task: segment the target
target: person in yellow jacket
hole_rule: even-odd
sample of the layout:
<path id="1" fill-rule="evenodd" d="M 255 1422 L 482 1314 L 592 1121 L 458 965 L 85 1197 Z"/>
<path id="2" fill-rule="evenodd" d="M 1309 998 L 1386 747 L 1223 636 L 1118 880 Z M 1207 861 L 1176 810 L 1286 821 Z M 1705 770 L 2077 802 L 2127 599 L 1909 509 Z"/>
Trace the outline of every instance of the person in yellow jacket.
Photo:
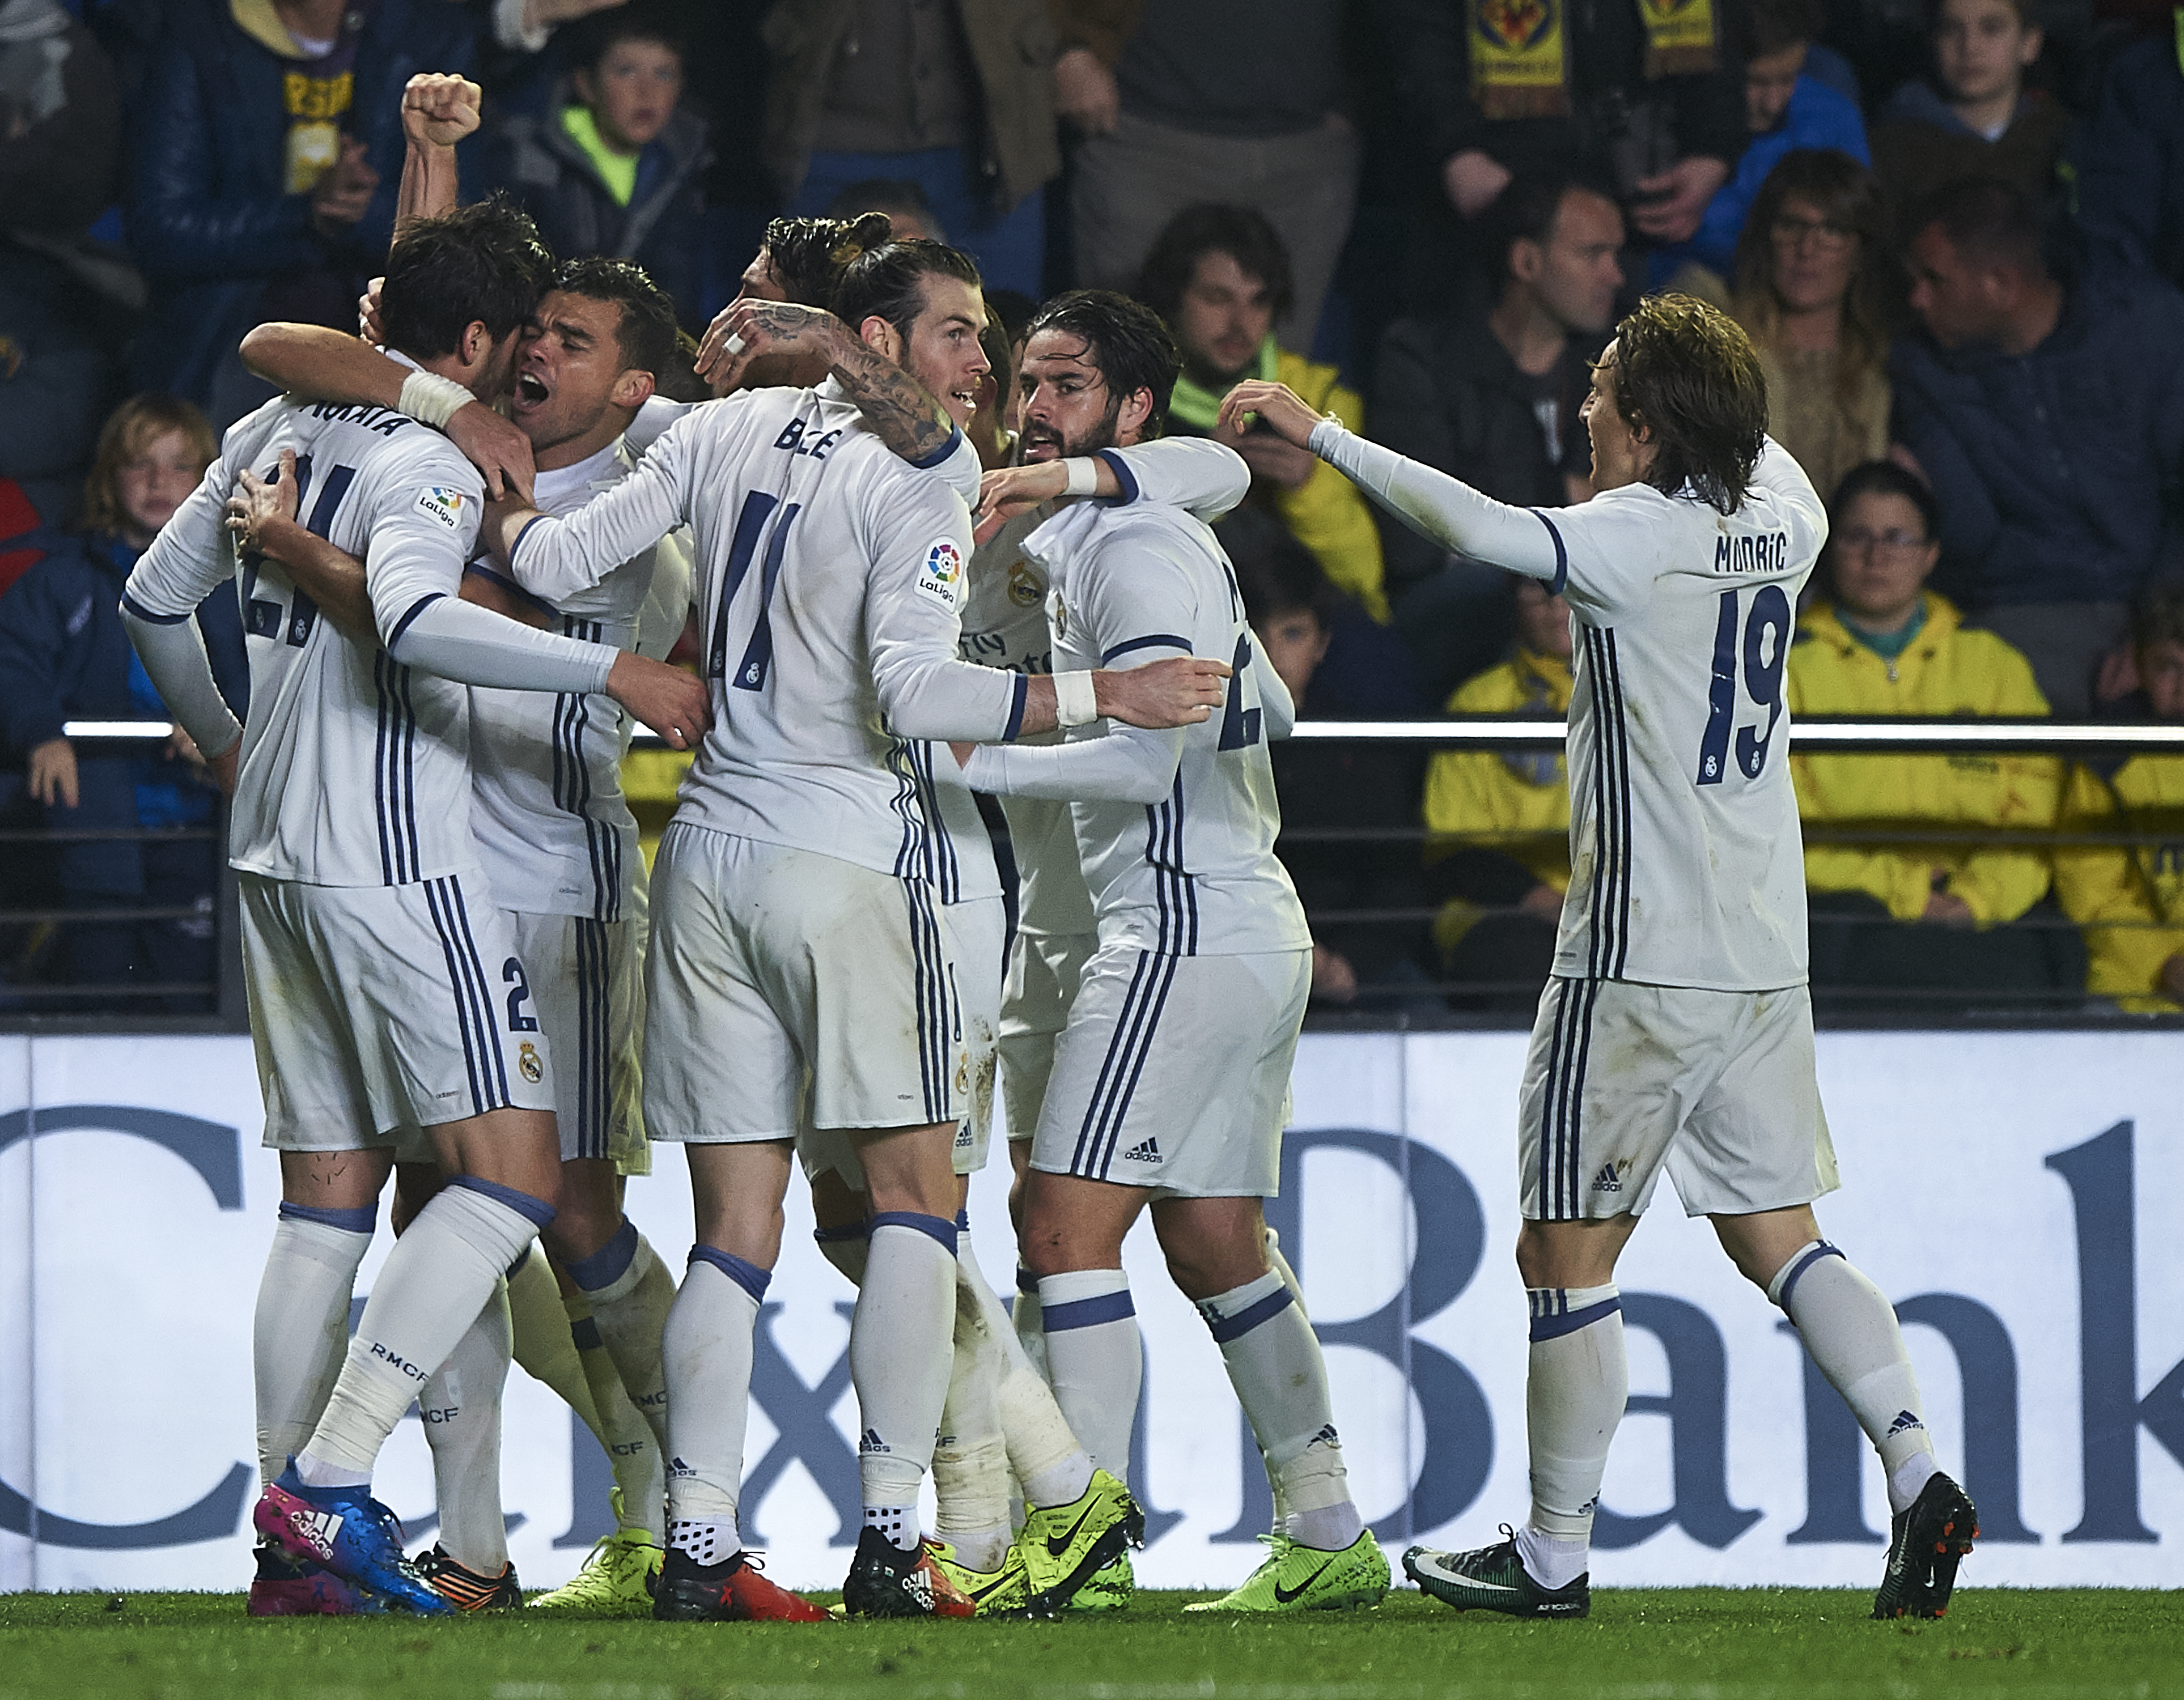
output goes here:
<path id="1" fill-rule="evenodd" d="M 1569 883 L 1568 781 L 1561 750 L 1444 751 L 1429 766 L 1423 803 L 1429 891 L 1441 904 L 1435 931 L 1446 979 L 1480 986 L 1479 993 L 1453 993 L 1451 1000 L 1466 1008 L 1529 1008 L 1535 1005 L 1552 964 L 1563 895 Z M 1565 602 L 1534 580 L 1515 580 L 1518 641 L 1511 658 L 1463 683 L 1446 704 L 1451 714 L 1566 717 L 1572 690 L 1570 614 Z"/>
<path id="2" fill-rule="evenodd" d="M 1138 293 L 1168 324 L 1184 360 L 1170 402 L 1168 431 L 1213 436 L 1235 448 L 1252 469 L 1254 499 L 1267 503 L 1318 560 L 1330 581 L 1384 625 L 1390 619 L 1379 533 L 1362 494 L 1334 468 L 1262 429 L 1232 432 L 1217 423 L 1219 401 L 1237 381 L 1253 377 L 1284 382 L 1320 413 L 1335 414 L 1352 431 L 1362 431 L 1363 410 L 1359 396 L 1339 382 L 1336 369 L 1278 347 L 1271 326 L 1287 309 L 1292 292 L 1289 256 L 1280 237 L 1263 215 L 1250 207 L 1201 203 L 1178 213 L 1156 239 L 1144 264 Z"/>
<path id="3" fill-rule="evenodd" d="M 2184 1003 L 2184 755 L 2142 753 L 2121 760 L 2086 761 L 2073 770 L 2060 823 L 2066 836 L 2129 836 L 2141 841 L 2129 845 L 2059 844 L 2055 853 L 2056 893 L 2064 909 L 2085 930 L 2089 960 L 2087 990 L 2137 1012 L 2175 1013 Z M 2133 613 L 2133 641 L 2140 692 L 2118 708 L 2131 718 L 2184 723 L 2184 587 L 2171 583 L 2143 594 Z"/>
<path id="4" fill-rule="evenodd" d="M 1906 991 L 2070 997 L 2082 988 L 2082 949 L 2053 907 L 2026 920 L 2049 892 L 2052 867 L 2047 846 L 1993 841 L 1996 831 L 2046 832 L 2056 817 L 2063 769 L 2054 759 L 2010 755 L 1794 755 L 1791 764 L 1806 835 L 1814 986 L 1871 1003 Z M 1784 694 L 1792 715 L 2041 716 L 2049 712 L 2025 656 L 1993 634 L 1964 627 L 1954 606 L 1925 586 L 1939 555 L 1937 507 L 1924 482 L 1888 462 L 1871 462 L 1852 469 L 1836 492 L 1829 551 L 1831 590 L 1802 616 L 1786 663 Z M 1906 842 L 1930 831 L 1936 842 Z"/>

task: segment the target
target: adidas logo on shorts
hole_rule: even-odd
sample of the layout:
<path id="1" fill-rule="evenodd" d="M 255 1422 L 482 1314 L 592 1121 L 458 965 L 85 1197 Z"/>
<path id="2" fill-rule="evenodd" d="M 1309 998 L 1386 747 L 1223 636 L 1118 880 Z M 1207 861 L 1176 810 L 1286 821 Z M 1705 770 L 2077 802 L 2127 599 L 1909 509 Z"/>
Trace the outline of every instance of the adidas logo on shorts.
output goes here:
<path id="1" fill-rule="evenodd" d="M 1139 1144 L 1122 1153 L 1122 1160 L 1157 1164 L 1163 1160 L 1156 1138 L 1149 1137 Z"/>
<path id="2" fill-rule="evenodd" d="M 1604 1165 L 1593 1184 L 1592 1190 L 1596 1192 L 1618 1193 L 1621 1189 L 1621 1183 L 1613 1164 Z"/>

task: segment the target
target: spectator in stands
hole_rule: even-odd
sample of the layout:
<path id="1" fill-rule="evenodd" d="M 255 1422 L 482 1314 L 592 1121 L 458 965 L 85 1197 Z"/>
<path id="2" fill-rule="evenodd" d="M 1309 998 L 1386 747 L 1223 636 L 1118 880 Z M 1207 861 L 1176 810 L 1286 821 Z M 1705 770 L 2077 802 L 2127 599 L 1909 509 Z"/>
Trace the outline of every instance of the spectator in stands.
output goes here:
<path id="1" fill-rule="evenodd" d="M 1697 266 L 1725 281 L 1734 277 L 1740 237 L 1764 182 L 1786 156 L 1797 150 L 1836 150 L 1862 164 L 1870 163 L 1864 119 L 1855 98 L 1806 73 L 1807 60 L 1824 19 L 1820 0 L 1752 0 L 1743 13 L 1745 114 L 1751 138 L 1731 176 L 1708 204 L 1696 233 L 1686 242 L 1654 250 L 1650 278 L 1655 287 L 1669 286 L 1684 267 Z"/>
<path id="2" fill-rule="evenodd" d="M 1312 553 L 1335 586 L 1383 622 L 1389 617 L 1379 533 L 1362 492 L 1333 468 L 1261 429 L 1236 433 L 1219 425 L 1217 416 L 1222 396 L 1244 377 L 1273 379 L 1287 384 L 1320 411 L 1334 413 L 1354 430 L 1362 430 L 1362 405 L 1355 392 L 1340 384 L 1336 370 L 1279 346 L 1273 329 L 1291 302 L 1292 280 L 1288 251 L 1272 223 L 1250 206 L 1206 203 L 1184 208 L 1161 232 L 1147 256 L 1136 292 L 1170 325 L 1184 362 L 1169 408 L 1169 430 L 1212 436 L 1238 451 L 1252 469 L 1254 498 L 1269 506 Z"/>
<path id="3" fill-rule="evenodd" d="M 114 200 L 120 162 L 120 109 L 117 86 L 107 57 L 89 30 L 53 0 L 0 0 L 0 219 L 9 230 L 72 237 L 88 227 Z"/>
<path id="4" fill-rule="evenodd" d="M 705 122 L 682 101 L 684 51 L 680 36 L 660 10 L 640 5 L 610 11 L 581 26 L 578 64 L 540 115 L 515 114 L 499 125 L 488 142 L 484 177 L 489 186 L 503 188 L 533 218 L 550 249 L 565 258 L 599 255 L 634 260 L 671 296 L 684 327 L 703 329 L 707 320 L 702 293 L 703 175 L 711 159 Z"/>
<path id="5" fill-rule="evenodd" d="M 1318 917 L 1361 910 L 1420 912 L 1424 902 L 1413 837 L 1422 762 L 1409 748 L 1387 743 L 1283 740 L 1269 746 L 1284 828 L 1278 852 L 1312 920 L 1315 941 L 1312 997 L 1321 1004 L 1355 1008 L 1417 1001 L 1430 975 L 1429 940 L 1421 920 L 1322 920 Z M 1381 692 L 1403 670 L 1400 646 L 1337 593 L 1311 555 L 1278 525 L 1249 516 L 1223 534 L 1258 649 L 1290 692 L 1301 717 L 1339 719 L 1387 712 L 1384 698 L 1361 698 L 1353 686 L 1371 669 L 1384 674 L 1367 688 Z"/>
<path id="6" fill-rule="evenodd" d="M 1742 75 L 1720 26 L 1730 8 L 1712 4 L 1656 8 L 1626 0 L 1547 11 L 1440 0 L 1379 0 L 1392 40 L 1400 42 L 1398 94 L 1439 167 L 1446 198 L 1462 218 L 1476 218 L 1519 172 L 1561 170 L 1612 185 L 1635 239 L 1648 244 L 1679 244 L 1696 236 L 1706 208 L 1747 142 Z M 1563 27 L 1535 27 L 1544 19 Z"/>
<path id="7" fill-rule="evenodd" d="M 1278 327 L 1285 344 L 1309 353 L 1355 208 L 1360 147 L 1353 128 L 1340 109 L 1344 38 L 1342 0 L 1054 0 L 1064 52 L 1056 66 L 1063 111 L 1084 134 L 1075 163 L 1071 207 L 1077 283 L 1128 290 L 1161 232 L 1181 209 L 1207 202 L 1255 207 L 1280 234 L 1293 283 Z"/>
<path id="8" fill-rule="evenodd" d="M 1930 40 L 1934 75 L 1903 83 L 1885 103 L 1871 127 L 1872 160 L 1887 202 L 1899 219 L 1910 214 L 1935 191 L 1959 179 L 1978 176 L 2008 181 L 2038 203 L 2055 192 L 2057 164 L 2070 121 L 2068 113 L 2025 84 L 2025 73 L 2040 56 L 2045 37 L 2029 0 L 1932 0 Z M 1914 233 L 1908 225 L 1898 231 L 1904 238 Z"/>
<path id="9" fill-rule="evenodd" d="M 2055 819 L 2061 769 L 2052 758 L 1973 754 L 1902 755 L 1793 755 L 1791 763 L 1807 841 L 1813 982 L 1817 1001 L 1919 1008 L 1919 992 L 2005 992 L 2038 1002 L 2075 997 L 2083 989 L 2084 954 L 2076 936 L 2042 900 L 2050 886 L 2049 858 L 2042 849 L 1981 842 L 1992 830 L 2043 831 Z M 2048 712 L 2026 658 L 1994 634 L 1965 628 L 1950 602 L 1925 586 L 1940 557 L 1937 504 L 1923 482 L 1892 462 L 1874 462 L 1853 469 L 1840 484 L 1832 508 L 1825 592 L 1802 617 L 1787 662 L 1784 694 L 1793 715 L 2038 716 Z M 1962 843 L 1894 842 L 1891 835 L 1934 830 L 1965 834 Z"/>
<path id="10" fill-rule="evenodd" d="M 194 750 L 180 732 L 156 755 L 81 752 L 63 731 L 69 719 L 131 720 L 170 719 L 135 655 L 120 619 L 120 591 L 137 556 L 197 484 L 217 448 L 209 425 L 194 408 L 173 397 L 146 394 L 125 402 L 107 422 L 83 496 L 83 528 L 0 596 L 0 728 L 53 831 L 201 826 L 213 819 L 217 799 Z M 214 975 L 211 912 L 220 857 L 208 841 L 75 839 L 55 845 L 64 904 L 79 909 L 159 908 L 192 910 L 188 919 L 73 923 L 64 930 L 59 981 L 72 985 L 210 983 Z M 223 691 L 240 714 L 247 685 L 242 631 L 235 597 L 212 597 L 197 616 Z M 210 1008 L 211 995 L 169 994 L 153 999 L 116 998 L 107 1008 L 179 1013 Z M 103 1007 L 71 999 L 70 1009 Z"/>
<path id="11" fill-rule="evenodd" d="M 2128 845 L 2062 845 L 2054 855 L 2056 893 L 2065 912 L 2084 929 L 2089 958 L 2087 990 L 2132 1010 L 2173 1013 L 2184 1003 L 2184 755 L 2117 752 L 2079 764 L 2071 775 L 2061 823 L 2065 832 L 2081 835 L 2130 835 L 2142 841 Z M 2119 718 L 2184 724 L 2184 586 L 2170 581 L 2144 592 L 2133 610 L 2133 649 L 2139 690 L 2116 708 Z"/>
<path id="12" fill-rule="evenodd" d="M 2036 203 L 2022 191 L 1993 180 L 1970 180 L 1945 187 L 1918 213 L 1909 258 L 1913 307 L 1925 332 L 1897 342 L 1892 366 L 1898 435 L 1930 480 L 1942 511 L 1945 581 L 1974 615 L 2026 654 L 2050 704 L 2068 716 L 2086 713 L 2096 663 L 2124 637 L 2128 601 L 2158 567 L 2184 564 L 2184 523 L 2173 495 L 2184 475 L 2184 297 L 2149 274 L 2091 267 L 2060 280 L 2048 270 Z"/>
<path id="13" fill-rule="evenodd" d="M 1552 967 L 1563 896 L 1569 882 L 1568 783 L 1563 752 L 1555 748 L 1443 752 L 1434 756 L 1428 770 L 1424 798 L 1428 889 L 1441 908 L 1434 930 L 1445 979 L 1478 987 L 1450 997 L 1457 1008 L 1517 1012 L 1534 1009 Z M 1566 718 L 1572 691 L 1572 638 L 1568 603 L 1535 581 L 1519 578 L 1513 586 L 1517 636 L 1509 658 L 1466 682 L 1446 702 L 1451 714 Z"/>
<path id="14" fill-rule="evenodd" d="M 1625 226 L 1613 199 L 1602 191 L 1557 174 L 1517 177 L 1479 219 L 1480 237 L 1499 280 L 1497 300 L 1483 316 L 1452 304 L 1438 315 L 1396 320 L 1381 344 L 1370 436 L 1505 503 L 1529 507 L 1561 506 L 1589 497 L 1590 448 L 1578 412 L 1590 386 L 1590 365 L 1613 319 Z M 1412 643 L 1435 701 L 1503 655 L 1512 636 L 1506 574 L 1464 563 L 1390 519 L 1382 526 L 1383 555 L 1401 628 Z"/>
<path id="15" fill-rule="evenodd" d="M 1060 169 L 1054 99 L 1055 36 L 1040 0 L 777 0 L 766 18 L 765 36 L 772 57 L 766 101 L 766 158 L 792 214 L 822 214 L 846 186 L 879 178 L 916 181 L 955 246 L 973 255 L 988 282 L 1040 296 L 1045 238 L 1041 189 Z"/>
<path id="16" fill-rule="evenodd" d="M 874 179 L 850 186 L 836 196 L 824 215 L 847 221 L 866 213 L 878 212 L 889 218 L 893 239 L 948 242 L 948 236 L 923 189 L 912 179 Z"/>
<path id="17" fill-rule="evenodd" d="M 358 293 L 389 245 L 404 139 L 400 121 L 400 92 L 413 73 L 465 69 L 476 32 L 470 12 L 441 0 L 382 0 L 368 8 L 334 0 L 170 0 L 160 46 L 133 114 L 127 215 L 129 244 L 151 287 L 150 311 L 136 345 L 136 386 L 175 392 L 204 407 L 217 431 L 272 395 L 271 388 L 246 372 L 235 350 L 245 331 L 270 319 L 354 328 Z"/>
<path id="18" fill-rule="evenodd" d="M 1872 175 L 1845 153 L 1798 150 L 1783 157 L 1763 185 L 1738 247 L 1732 314 L 1750 336 L 1767 383 L 1769 434 L 1791 453 L 1819 492 L 1830 492 L 1852 466 L 1882 457 L 1888 445 L 1892 396 L 1886 373 L 1889 342 L 1884 293 L 1885 215 Z"/>
<path id="19" fill-rule="evenodd" d="M 2119 54 L 2109 69 L 2097 111 L 2075 133 L 2065 149 L 2075 181 L 2077 217 L 2084 231 L 2130 264 L 2149 264 L 2173 283 L 2184 287 L 2184 53 L 2168 33 L 2135 43 Z"/>

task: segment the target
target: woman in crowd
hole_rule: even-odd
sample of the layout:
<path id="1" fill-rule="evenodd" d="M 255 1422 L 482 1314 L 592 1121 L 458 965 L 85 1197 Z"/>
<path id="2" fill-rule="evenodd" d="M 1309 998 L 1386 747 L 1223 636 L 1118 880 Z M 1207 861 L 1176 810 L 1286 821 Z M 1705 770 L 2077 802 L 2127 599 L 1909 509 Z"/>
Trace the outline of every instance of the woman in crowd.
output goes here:
<path id="1" fill-rule="evenodd" d="M 1819 491 L 1830 492 L 1851 466 L 1881 457 L 1886 449 L 1891 397 L 1886 370 L 1888 346 L 1880 283 L 1886 227 L 1874 175 L 1849 156 L 1836 150 L 1798 150 L 1788 153 L 1764 180 L 1739 240 L 1732 314 L 1748 332 L 1767 379 L 1770 434 L 1796 458 Z"/>

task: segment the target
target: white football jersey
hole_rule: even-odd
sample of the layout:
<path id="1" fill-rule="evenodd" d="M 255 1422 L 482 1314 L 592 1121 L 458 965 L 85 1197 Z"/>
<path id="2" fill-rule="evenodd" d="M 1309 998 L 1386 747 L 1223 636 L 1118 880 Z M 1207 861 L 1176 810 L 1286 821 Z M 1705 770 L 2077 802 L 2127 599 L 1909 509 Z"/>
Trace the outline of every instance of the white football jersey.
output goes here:
<path id="1" fill-rule="evenodd" d="M 313 404 L 283 397 L 268 403 L 228 430 L 220 457 L 132 571 L 125 599 L 138 618 L 173 624 L 232 575 L 244 614 L 252 688 L 229 831 L 231 864 L 273 879 L 336 886 L 401 886 L 477 867 L 470 825 L 467 690 L 463 685 L 394 662 L 382 647 L 346 637 L 271 560 L 238 564 L 223 524 L 226 502 L 244 468 L 271 480 L 283 448 L 297 453 L 300 516 L 311 531 L 362 560 L 374 608 L 415 614 L 436 598 L 456 596 L 483 509 L 481 476 L 443 435 L 399 414 L 372 407 Z"/>
<path id="2" fill-rule="evenodd" d="M 1257 654 L 1230 565 L 1207 525 L 1173 506 L 1144 503 L 1111 509 L 1081 503 L 1046 522 L 1022 546 L 1050 576 L 1054 667 L 1058 670 L 1093 669 L 1131 658 L 1135 665 L 1181 653 L 1219 658 L 1234 666 L 1225 706 L 1202 722 L 1160 735 L 1176 759 L 1168 793 L 1157 803 L 1077 800 L 1070 803 L 1082 865 L 1103 947 L 1123 941 L 1150 951 L 1182 955 L 1236 954 L 1308 948 L 1311 940 L 1300 903 L 1273 847 L 1280 824 L 1256 673 L 1268 664 Z M 1067 733 L 1068 749 L 1112 735 L 1097 721 Z"/>
<path id="3" fill-rule="evenodd" d="M 639 861 L 637 825 L 621 792 L 619 764 L 628 739 L 627 717 L 610 697 L 474 688 L 471 692 L 472 828 L 498 904 L 524 913 L 579 915 L 609 923 L 624 918 Z M 675 566 L 680 543 L 672 536 L 639 553 L 559 605 L 555 629 L 570 636 L 661 657 L 674 637 L 645 650 L 642 626 L 660 560 Z M 551 515 L 571 513 L 625 479 L 637 458 L 620 439 L 579 464 L 537 474 L 534 499 Z"/>
<path id="4" fill-rule="evenodd" d="M 679 793 L 679 818 L 726 834 L 812 851 L 904 877 L 930 877 L 928 819 L 913 743 L 920 740 L 1009 738 L 1022 721 L 1027 681 L 958 660 L 959 612 L 971 545 L 968 508 L 947 484 L 890 454 L 832 381 L 815 390 L 761 389 L 691 408 L 656 441 L 627 481 L 567 518 L 536 519 L 519 539 L 511 567 L 524 588 L 557 605 L 680 524 L 691 526 L 703 574 L 698 598 L 714 719 Z"/>
<path id="5" fill-rule="evenodd" d="M 1827 535 L 1825 507 L 1792 457 L 1769 441 L 1738 512 L 1724 516 L 1689 495 L 1672 497 L 1641 483 L 1603 492 L 1582 505 L 1540 513 L 1560 549 L 1577 643 L 1567 741 L 1572 867 L 1554 966 L 1556 975 L 1729 991 L 1767 991 L 1807 980 L 1807 913 L 1800 826 L 1789 769 L 1785 667 L 1799 597 Z"/>

